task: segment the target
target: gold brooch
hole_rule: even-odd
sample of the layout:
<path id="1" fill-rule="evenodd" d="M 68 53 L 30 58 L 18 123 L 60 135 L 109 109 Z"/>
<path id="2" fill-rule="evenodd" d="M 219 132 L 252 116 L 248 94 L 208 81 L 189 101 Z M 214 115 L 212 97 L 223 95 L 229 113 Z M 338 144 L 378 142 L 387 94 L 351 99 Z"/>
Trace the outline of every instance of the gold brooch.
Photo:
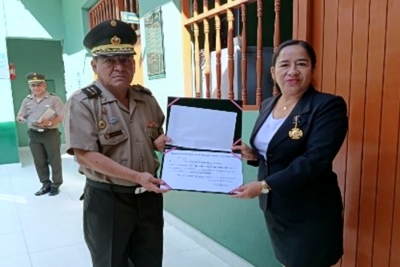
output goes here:
<path id="1" fill-rule="evenodd" d="M 110 22 L 111 26 L 115 27 L 117 24 L 118 23 L 114 20 L 113 20 Z"/>
<path id="2" fill-rule="evenodd" d="M 121 43 L 121 39 L 117 36 L 113 36 L 110 41 L 111 41 L 111 44 L 115 45 L 119 45 Z"/>
<path id="3" fill-rule="evenodd" d="M 291 139 L 296 140 L 300 139 L 303 135 L 303 134 L 302 130 L 298 127 L 298 125 L 300 122 L 299 117 L 301 116 L 297 115 L 295 117 L 294 115 L 293 121 L 294 127 L 290 130 L 288 134 Z"/>

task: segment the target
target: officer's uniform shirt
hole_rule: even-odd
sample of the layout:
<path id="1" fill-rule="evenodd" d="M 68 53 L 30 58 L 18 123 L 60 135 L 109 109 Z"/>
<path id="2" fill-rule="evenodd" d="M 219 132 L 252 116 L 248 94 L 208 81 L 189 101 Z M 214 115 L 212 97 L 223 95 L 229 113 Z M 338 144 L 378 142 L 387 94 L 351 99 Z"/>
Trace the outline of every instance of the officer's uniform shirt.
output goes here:
<path id="1" fill-rule="evenodd" d="M 56 112 L 55 116 L 60 116 L 63 111 L 63 105 L 62 101 L 58 96 L 53 93 L 46 92 L 43 98 L 37 103 L 36 97 L 32 94 L 28 95 L 23 101 L 21 105 L 20 109 L 17 116 L 22 116 L 26 119 L 28 124 L 28 128 L 33 129 L 39 129 L 41 128 L 34 124 L 36 118 L 38 118 L 47 108 L 51 108 Z M 45 128 L 49 129 L 53 129 L 57 128 L 57 125 L 53 125 Z"/>
<path id="2" fill-rule="evenodd" d="M 73 149 L 81 149 L 87 151 L 99 152 L 124 166 L 139 172 L 148 172 L 155 175 L 159 166 L 159 163 L 155 153 L 153 142 L 157 137 L 163 133 L 162 126 L 164 119 L 164 114 L 155 99 L 148 90 L 140 86 L 134 86 L 129 92 L 129 110 L 116 99 L 114 95 L 110 92 L 98 81 L 94 83 L 102 92 L 90 97 L 81 90 L 76 91 L 69 99 L 64 110 L 64 126 L 66 138 L 66 145 L 67 153 L 73 155 Z M 80 171 L 84 173 L 88 178 L 95 181 L 116 184 L 126 186 L 133 186 L 138 184 L 114 177 L 113 178 L 80 165 Z"/>

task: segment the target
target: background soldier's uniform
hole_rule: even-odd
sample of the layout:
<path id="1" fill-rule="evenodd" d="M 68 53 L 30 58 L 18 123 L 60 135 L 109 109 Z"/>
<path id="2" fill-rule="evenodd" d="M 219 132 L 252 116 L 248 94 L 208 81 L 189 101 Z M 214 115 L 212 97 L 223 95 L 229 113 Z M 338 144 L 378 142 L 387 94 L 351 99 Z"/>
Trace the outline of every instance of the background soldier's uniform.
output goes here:
<path id="1" fill-rule="evenodd" d="M 61 99 L 56 95 L 47 91 L 43 98 L 38 103 L 33 93 L 29 95 L 22 102 L 18 115 L 22 116 L 27 120 L 28 126 L 29 146 L 33 157 L 36 170 L 39 178 L 44 188 L 59 188 L 63 182 L 62 173 L 61 153 L 60 148 L 61 144 L 60 133 L 56 124 L 45 128 L 38 127 L 33 120 L 38 117 L 39 113 L 43 112 L 48 107 L 52 109 L 56 112 L 56 115 L 61 115 L 63 110 L 63 104 Z M 45 79 L 44 75 L 36 73 L 31 73 L 26 76 L 28 81 L 38 79 Z M 50 179 L 50 173 L 49 165 L 51 166 L 52 182 Z"/>

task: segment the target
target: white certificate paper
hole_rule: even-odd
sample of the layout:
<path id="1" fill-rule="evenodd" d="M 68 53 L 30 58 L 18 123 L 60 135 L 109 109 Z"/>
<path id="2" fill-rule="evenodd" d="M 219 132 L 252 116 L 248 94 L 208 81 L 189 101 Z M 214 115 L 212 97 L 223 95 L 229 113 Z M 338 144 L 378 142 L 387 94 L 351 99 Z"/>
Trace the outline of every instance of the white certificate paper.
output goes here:
<path id="1" fill-rule="evenodd" d="M 177 190 L 209 192 L 218 193 L 232 193 L 235 189 L 243 184 L 243 179 L 241 155 L 232 152 L 231 147 L 236 140 L 234 140 L 236 122 L 238 113 L 234 112 L 176 105 L 172 105 L 169 113 L 167 129 L 167 135 L 171 140 L 168 144 L 171 149 L 165 152 L 162 164 L 161 177 L 167 184 L 166 188 Z"/>
<path id="2" fill-rule="evenodd" d="M 237 114 L 235 112 L 231 112 L 183 106 L 173 106 L 171 107 L 167 129 L 167 135 L 171 140 L 170 145 L 188 148 L 231 152 L 232 142 L 234 135 Z"/>
<path id="3" fill-rule="evenodd" d="M 235 189 L 243 184 L 241 155 L 237 154 L 220 152 L 194 151 L 188 150 L 180 150 L 176 149 L 168 152 L 164 155 L 164 160 L 162 172 L 162 178 L 167 184 L 169 188 L 177 190 L 198 191 L 220 193 L 230 193 Z"/>

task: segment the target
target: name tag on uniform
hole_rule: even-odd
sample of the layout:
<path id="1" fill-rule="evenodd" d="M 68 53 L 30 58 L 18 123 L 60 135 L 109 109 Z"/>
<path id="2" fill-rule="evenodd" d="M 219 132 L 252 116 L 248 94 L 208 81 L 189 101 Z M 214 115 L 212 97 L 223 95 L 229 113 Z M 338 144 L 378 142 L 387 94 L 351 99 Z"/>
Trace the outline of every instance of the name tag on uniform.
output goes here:
<path id="1" fill-rule="evenodd" d="M 117 136 L 122 135 L 122 130 L 121 130 L 107 134 L 104 135 L 104 137 L 105 139 L 109 139 Z"/>

